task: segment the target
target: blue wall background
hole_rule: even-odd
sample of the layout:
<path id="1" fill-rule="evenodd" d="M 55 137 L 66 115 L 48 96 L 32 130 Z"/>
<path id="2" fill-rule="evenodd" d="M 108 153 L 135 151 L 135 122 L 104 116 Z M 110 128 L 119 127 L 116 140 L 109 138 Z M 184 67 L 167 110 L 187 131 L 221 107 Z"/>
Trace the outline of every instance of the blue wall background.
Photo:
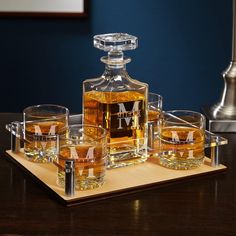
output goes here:
<path id="1" fill-rule="evenodd" d="M 28 105 L 44 103 L 55 103 L 67 106 L 73 112 L 81 112 L 82 81 L 88 78 L 95 77 L 102 74 L 104 66 L 99 60 L 104 53 L 94 48 L 92 39 L 95 34 L 114 32 L 125 32 L 135 35 L 139 38 L 139 48 L 125 54 L 132 57 L 132 62 L 126 66 L 130 76 L 150 84 L 150 90 L 164 96 L 164 110 L 179 108 L 198 110 L 204 105 L 215 103 L 219 98 L 224 84 L 220 74 L 229 65 L 231 54 L 232 1 L 228 0 L 148 0 L 144 1 L 130 0 L 92 0 L 90 4 L 89 17 L 84 19 L 46 18 L 0 18 L 0 67 L 1 87 L 0 112 L 20 112 Z"/>

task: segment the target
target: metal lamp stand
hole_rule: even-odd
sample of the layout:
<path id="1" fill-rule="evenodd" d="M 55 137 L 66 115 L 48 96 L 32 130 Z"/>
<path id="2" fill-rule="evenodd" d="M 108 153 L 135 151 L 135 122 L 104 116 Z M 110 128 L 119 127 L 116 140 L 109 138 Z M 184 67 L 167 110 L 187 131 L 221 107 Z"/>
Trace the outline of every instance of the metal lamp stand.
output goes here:
<path id="1" fill-rule="evenodd" d="M 203 112 L 204 112 L 208 120 L 208 129 L 213 132 L 236 132 L 236 0 L 233 0 L 233 23 L 232 46 L 232 56 L 231 61 L 229 66 L 222 74 L 224 81 L 224 87 L 223 92 L 221 96 L 221 100 L 210 108 L 203 108 Z"/>

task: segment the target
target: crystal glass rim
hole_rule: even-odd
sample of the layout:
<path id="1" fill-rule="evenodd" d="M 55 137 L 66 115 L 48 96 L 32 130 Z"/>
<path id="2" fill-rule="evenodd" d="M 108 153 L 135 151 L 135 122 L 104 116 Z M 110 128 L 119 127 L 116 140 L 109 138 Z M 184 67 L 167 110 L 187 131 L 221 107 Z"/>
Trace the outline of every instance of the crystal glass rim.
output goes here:
<path id="1" fill-rule="evenodd" d="M 149 92 L 148 95 L 149 98 L 149 95 L 154 96 L 155 96 L 159 99 L 155 101 L 148 101 L 148 104 L 152 104 L 158 102 L 162 102 L 163 100 L 163 96 L 159 94 L 153 92 Z"/>
<path id="2" fill-rule="evenodd" d="M 79 128 L 77 129 L 81 128 L 86 127 L 90 128 L 89 127 L 98 129 L 102 130 L 102 132 L 101 137 L 97 138 L 93 138 L 93 141 L 97 141 L 102 139 L 106 137 L 107 133 L 106 129 L 102 128 L 104 127 L 92 125 L 82 124 L 74 124 L 72 125 L 68 125 L 68 126 L 61 129 L 58 131 L 64 130 L 68 130 L 66 129 L 70 130 L 72 128 Z M 70 138 L 61 138 L 64 140 L 73 140 L 74 142 L 74 139 Z"/>
<path id="3" fill-rule="evenodd" d="M 40 117 L 37 115 L 27 113 L 27 111 L 31 110 L 29 109 L 38 108 L 49 107 L 58 108 L 65 111 L 65 113 L 60 112 L 57 116 L 57 114 L 53 115 L 52 116 L 52 117 L 56 117 L 57 118 L 62 117 L 69 115 L 69 109 L 66 107 L 61 105 L 53 104 L 39 104 L 35 105 L 29 106 L 25 108 L 24 107 L 23 113 L 25 116 L 26 112 L 28 117 Z"/>
<path id="4" fill-rule="evenodd" d="M 205 127 L 206 121 L 206 117 L 201 113 L 196 111 L 188 110 L 170 110 L 166 111 L 163 111 L 162 113 L 162 117 L 164 120 L 164 116 L 167 115 L 174 115 L 171 117 L 179 119 L 181 121 L 185 121 L 187 125 L 188 124 L 189 124 L 193 125 L 202 121 L 204 129 Z M 187 121 L 183 119 L 182 119 L 176 115 L 174 114 L 177 113 L 187 113 L 185 114 L 190 116 L 192 115 L 196 115 L 194 116 L 199 118 L 199 120 L 198 121 L 190 122 L 192 121 Z M 172 121 L 166 121 L 173 124 L 179 124 L 182 122 Z"/>

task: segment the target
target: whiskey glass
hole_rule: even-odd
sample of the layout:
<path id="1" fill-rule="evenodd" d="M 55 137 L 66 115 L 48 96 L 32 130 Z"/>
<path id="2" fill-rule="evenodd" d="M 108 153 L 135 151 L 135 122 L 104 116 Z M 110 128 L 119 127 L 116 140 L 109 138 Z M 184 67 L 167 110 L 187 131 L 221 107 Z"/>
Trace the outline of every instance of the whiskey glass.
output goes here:
<path id="1" fill-rule="evenodd" d="M 79 124 L 71 125 L 66 129 L 66 137 L 61 137 L 59 143 L 58 168 L 57 182 L 59 186 L 64 187 L 65 185 L 65 169 L 66 161 L 70 160 L 74 160 L 74 167 L 75 189 L 80 190 L 84 190 L 93 189 L 103 185 L 105 176 L 107 157 L 106 130 L 101 127 L 96 126 Z"/>
<path id="2" fill-rule="evenodd" d="M 186 170 L 195 168 L 200 166 L 203 162 L 205 155 L 204 151 L 205 149 L 205 117 L 200 113 L 194 111 L 182 110 L 174 110 L 172 111 L 167 111 L 162 113 L 162 123 L 160 127 L 160 147 L 161 149 L 159 157 L 160 159 L 160 165 L 168 168 L 180 170 Z"/>
<path id="3" fill-rule="evenodd" d="M 162 111 L 163 103 L 163 98 L 160 94 L 149 92 L 148 95 L 148 140 L 147 144 L 148 148 L 148 153 L 149 157 L 159 156 L 158 155 L 160 149 L 159 132 L 158 134 L 159 128 L 161 115 Z"/>
<path id="4" fill-rule="evenodd" d="M 23 111 L 24 142 L 24 151 L 25 155 L 29 161 L 43 163 L 51 162 L 57 158 L 58 145 L 57 141 L 59 136 L 65 135 L 65 131 L 61 132 L 62 128 L 66 128 L 68 125 L 69 112 L 68 108 L 59 105 L 49 104 L 41 104 L 27 107 Z"/>

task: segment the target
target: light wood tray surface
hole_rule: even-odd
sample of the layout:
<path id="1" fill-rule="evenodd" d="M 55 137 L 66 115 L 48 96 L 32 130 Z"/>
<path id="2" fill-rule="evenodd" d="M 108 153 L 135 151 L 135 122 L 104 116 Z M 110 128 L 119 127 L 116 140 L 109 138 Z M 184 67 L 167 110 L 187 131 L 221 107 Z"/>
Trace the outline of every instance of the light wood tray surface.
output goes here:
<path id="1" fill-rule="evenodd" d="M 67 205 L 81 204 L 83 203 L 120 195 L 142 190 L 163 184 L 182 180 L 189 177 L 194 177 L 226 170 L 226 166 L 222 165 L 215 167 L 211 167 L 209 158 L 205 158 L 205 162 L 201 167 L 191 170 L 173 170 L 165 168 L 159 165 L 157 158 L 151 158 L 144 163 L 133 166 L 108 170 L 106 172 L 106 180 L 103 186 L 94 190 L 76 191 L 74 197 L 67 197 L 64 193 L 64 189 L 57 185 L 57 167 L 52 164 L 41 164 L 28 161 L 24 156 L 23 150 L 19 153 L 14 153 L 10 150 L 7 150 L 7 157 L 12 160 L 35 178 L 55 195 L 60 200 Z"/>

